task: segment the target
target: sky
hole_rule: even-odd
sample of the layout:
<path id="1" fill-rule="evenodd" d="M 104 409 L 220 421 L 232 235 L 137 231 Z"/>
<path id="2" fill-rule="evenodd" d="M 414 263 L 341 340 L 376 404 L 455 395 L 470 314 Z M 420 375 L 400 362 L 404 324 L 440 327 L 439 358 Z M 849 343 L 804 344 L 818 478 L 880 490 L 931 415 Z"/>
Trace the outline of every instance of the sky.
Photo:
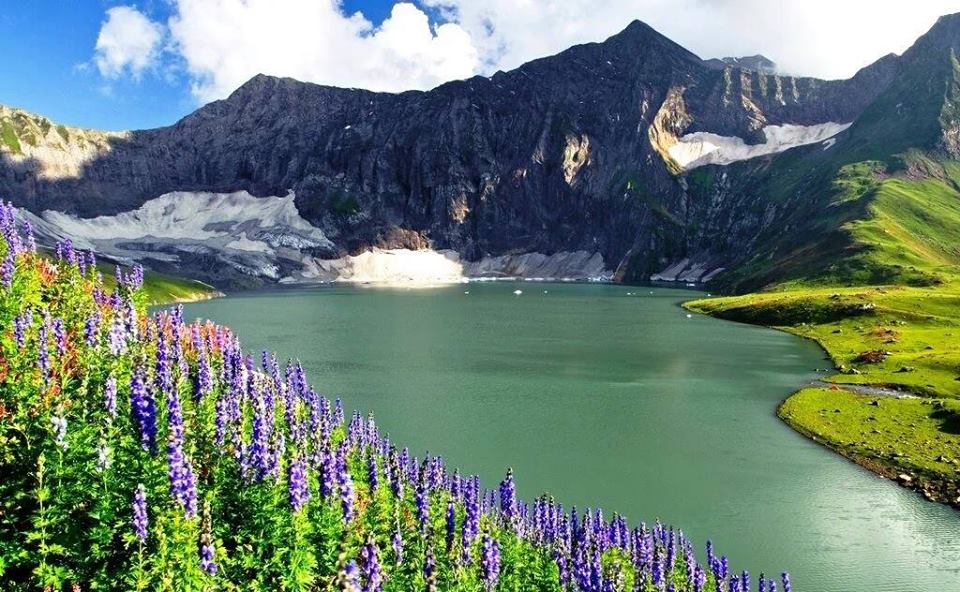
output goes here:
<path id="1" fill-rule="evenodd" d="M 59 123 L 114 130 L 167 126 L 201 105 L 225 97 L 257 72 L 319 83 L 392 92 L 431 88 L 444 82 L 513 68 L 532 59 L 554 54 L 574 44 L 602 40 L 625 28 L 634 19 L 642 20 L 703 58 L 763 54 L 777 62 L 783 73 L 841 79 L 889 52 L 901 53 L 943 14 L 960 11 L 960 0 L 596 0 L 212 0 L 11 0 L 0 3 L 0 104 L 16 106 L 48 116 Z"/>

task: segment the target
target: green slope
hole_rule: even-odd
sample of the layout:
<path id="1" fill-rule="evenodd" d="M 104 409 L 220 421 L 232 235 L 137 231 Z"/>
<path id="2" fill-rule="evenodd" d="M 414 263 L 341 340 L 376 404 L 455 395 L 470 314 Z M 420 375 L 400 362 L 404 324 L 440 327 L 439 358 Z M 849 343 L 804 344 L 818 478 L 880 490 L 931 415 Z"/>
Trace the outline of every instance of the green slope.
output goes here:
<path id="1" fill-rule="evenodd" d="M 928 499 L 960 505 L 960 241 L 960 15 L 946 17 L 904 54 L 898 78 L 829 149 L 815 145 L 735 165 L 733 189 L 791 212 L 784 223 L 761 234 L 749 258 L 722 280 L 721 288 L 746 295 L 687 302 L 688 309 L 733 320 L 773 326 L 819 342 L 829 354 L 838 372 L 828 378 L 831 388 L 813 385 L 788 398 L 777 412 L 790 426 L 872 470 L 921 491 Z M 713 185 L 701 182 L 691 185 L 697 198 L 708 198 Z"/>

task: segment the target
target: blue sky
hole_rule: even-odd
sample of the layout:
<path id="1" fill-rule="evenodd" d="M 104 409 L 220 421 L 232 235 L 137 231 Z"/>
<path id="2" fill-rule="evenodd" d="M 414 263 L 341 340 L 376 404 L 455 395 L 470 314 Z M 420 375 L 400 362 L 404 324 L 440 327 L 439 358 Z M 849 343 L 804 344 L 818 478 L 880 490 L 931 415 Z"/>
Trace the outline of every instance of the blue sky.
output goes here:
<path id="1" fill-rule="evenodd" d="M 704 58 L 762 53 L 775 60 L 784 73 L 834 78 L 846 77 L 888 52 L 902 52 L 941 15 L 960 10 L 957 0 L 928 0 L 910 3 L 896 0 L 525 0 L 11 0 L 0 4 L 0 102 L 49 116 L 59 123 L 115 130 L 167 126 L 206 102 L 224 97 L 258 72 L 325 84 L 393 92 L 429 88 L 446 81 L 510 68 L 579 43 L 602 40 L 624 28 L 633 19 L 643 20 Z"/>
<path id="2" fill-rule="evenodd" d="M 0 52 L 4 64 L 0 78 L 0 104 L 15 106 L 46 115 L 61 123 L 104 129 L 131 129 L 155 127 L 169 124 L 197 108 L 198 102 L 189 91 L 187 77 L 181 72 L 166 73 L 162 76 L 146 75 L 136 80 L 129 78 L 105 80 L 92 65 L 93 50 L 107 8 L 132 3 L 92 0 L 13 0 L 0 7 Z M 393 2 L 389 0 L 346 0 L 343 8 L 351 13 L 360 10 L 378 25 L 388 15 Z M 142 11 L 156 20 L 166 20 L 170 15 L 170 4 L 154 0 L 136 4 Z"/>

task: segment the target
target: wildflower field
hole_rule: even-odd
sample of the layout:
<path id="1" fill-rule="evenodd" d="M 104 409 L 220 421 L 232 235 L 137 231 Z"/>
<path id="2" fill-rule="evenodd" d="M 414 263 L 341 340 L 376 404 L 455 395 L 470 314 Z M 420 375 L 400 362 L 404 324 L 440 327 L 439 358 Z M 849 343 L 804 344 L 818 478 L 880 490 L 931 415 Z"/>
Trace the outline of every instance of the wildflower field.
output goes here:
<path id="1" fill-rule="evenodd" d="M 29 226 L 16 223 L 12 205 L 0 205 L 0 588 L 4 590 L 334 590 L 357 591 L 455 590 L 470 591 L 582 590 L 588 592 L 654 591 L 791 592 L 787 573 L 772 579 L 737 571 L 707 543 L 701 564 L 684 533 L 658 523 L 631 528 L 622 516 L 605 517 L 601 509 L 568 510 L 546 495 L 528 504 L 518 499 L 510 470 L 496 489 L 485 489 L 477 478 L 446 467 L 441 457 L 418 458 L 380 433 L 372 417 L 346 416 L 339 401 L 330 401 L 310 387 L 299 363 L 282 364 L 271 354 L 247 355 L 230 329 L 207 322 L 185 323 L 180 307 L 147 315 L 141 268 L 117 271 L 115 287 L 107 291 L 91 253 L 76 252 L 68 241 L 58 245 L 53 260 L 38 255 Z"/>

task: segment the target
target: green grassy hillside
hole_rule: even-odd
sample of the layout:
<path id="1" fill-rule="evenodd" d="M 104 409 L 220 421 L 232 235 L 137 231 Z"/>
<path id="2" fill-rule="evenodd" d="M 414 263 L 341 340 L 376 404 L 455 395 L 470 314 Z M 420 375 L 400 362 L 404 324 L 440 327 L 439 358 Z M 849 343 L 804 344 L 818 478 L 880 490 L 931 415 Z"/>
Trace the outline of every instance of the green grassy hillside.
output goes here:
<path id="1" fill-rule="evenodd" d="M 689 309 L 727 319 L 776 327 L 819 342 L 829 354 L 838 372 L 826 379 L 837 387 L 804 389 L 785 401 L 778 414 L 793 427 L 867 467 L 922 491 L 927 497 L 960 506 L 960 369 L 960 164 L 912 152 L 899 158 L 896 170 L 871 162 L 846 167 L 835 182 L 834 203 L 851 211 L 854 202 L 862 214 L 843 223 L 831 240 L 811 242 L 799 266 L 800 257 L 779 261 L 793 276 L 753 294 L 687 302 Z M 896 398 L 873 387 L 899 391 L 914 398 Z"/>

